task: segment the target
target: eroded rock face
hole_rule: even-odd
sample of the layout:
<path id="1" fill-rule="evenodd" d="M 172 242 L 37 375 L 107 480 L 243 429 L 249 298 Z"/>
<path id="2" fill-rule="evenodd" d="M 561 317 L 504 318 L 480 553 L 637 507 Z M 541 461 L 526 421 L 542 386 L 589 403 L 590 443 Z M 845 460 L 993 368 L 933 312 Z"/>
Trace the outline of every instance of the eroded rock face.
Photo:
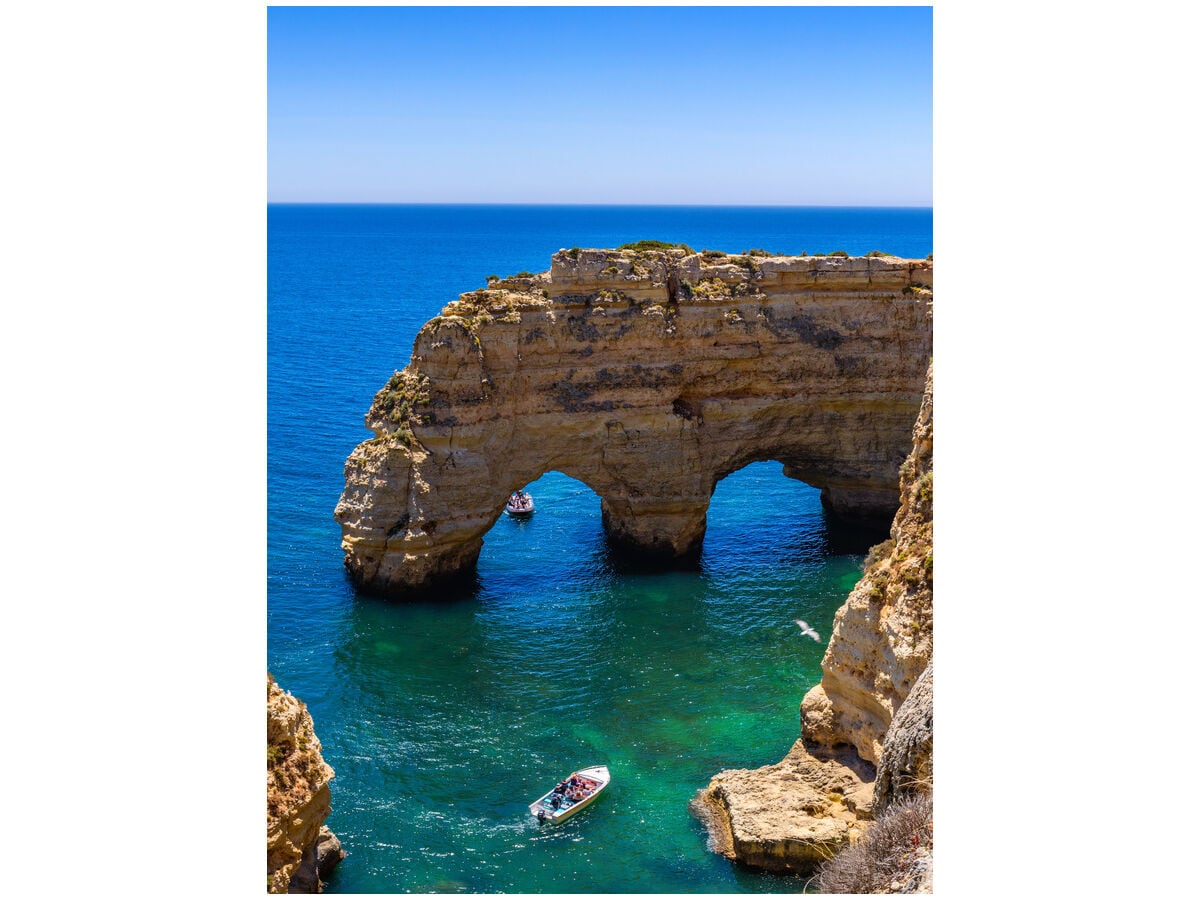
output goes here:
<path id="1" fill-rule="evenodd" d="M 782 762 L 754 770 L 728 770 L 720 772 L 694 800 L 691 808 L 708 827 L 711 849 L 741 863 L 781 873 L 809 873 L 838 849 L 864 832 L 871 811 L 873 767 L 862 763 L 853 752 L 808 751 L 799 740 Z"/>
<path id="2" fill-rule="evenodd" d="M 933 665 L 931 661 L 895 715 L 883 740 L 883 751 L 875 782 L 873 803 L 877 811 L 885 810 L 894 800 L 910 794 L 927 793 L 932 790 L 933 678 Z"/>
<path id="3" fill-rule="evenodd" d="M 912 437 L 914 449 L 901 468 L 900 503 L 888 542 L 872 550 L 863 576 L 836 615 L 832 637 L 822 661 L 822 680 L 802 702 L 803 735 L 811 742 L 827 746 L 849 742 L 862 758 L 874 764 L 880 761 L 883 740 L 895 714 L 930 661 L 932 652 L 932 514 L 933 492 L 932 453 L 932 371 Z"/>
<path id="4" fill-rule="evenodd" d="M 697 553 L 703 540 L 708 502 L 719 479 L 753 461 L 781 460 L 787 474 L 820 488 L 830 512 L 845 518 L 887 522 L 897 507 L 896 473 L 908 450 L 930 353 L 931 262 L 885 257 L 736 257 L 668 251 L 571 250 L 555 253 L 549 273 L 491 281 L 486 289 L 463 295 L 420 330 L 410 363 L 378 393 L 365 421 L 375 434 L 346 460 L 346 487 L 337 506 L 347 569 L 362 588 L 395 594 L 472 570 L 486 532 L 501 514 L 507 494 L 554 469 L 583 481 L 601 497 L 603 523 L 615 545 L 668 559 Z"/>
<path id="5" fill-rule="evenodd" d="M 310 715 L 302 702 L 282 690 L 268 673 L 267 692 L 267 885 L 269 893 L 313 893 L 320 889 L 321 881 L 344 855 L 339 842 L 323 824 L 331 810 L 329 783 L 335 771 L 323 761 Z"/>
<path id="6" fill-rule="evenodd" d="M 822 661 L 822 681 L 807 694 L 801 706 L 802 736 L 782 763 L 752 771 L 735 770 L 719 773 L 698 797 L 714 849 L 743 863 L 781 871 L 811 872 L 830 852 L 855 840 L 866 827 L 847 818 L 846 803 L 820 802 L 833 776 L 848 784 L 852 774 L 862 780 L 854 795 L 868 799 L 852 803 L 855 818 L 869 818 L 901 795 L 932 792 L 932 371 L 930 367 L 918 418 L 912 430 L 912 451 L 900 470 L 901 502 L 888 541 L 871 550 L 862 577 L 835 618 L 834 632 Z"/>

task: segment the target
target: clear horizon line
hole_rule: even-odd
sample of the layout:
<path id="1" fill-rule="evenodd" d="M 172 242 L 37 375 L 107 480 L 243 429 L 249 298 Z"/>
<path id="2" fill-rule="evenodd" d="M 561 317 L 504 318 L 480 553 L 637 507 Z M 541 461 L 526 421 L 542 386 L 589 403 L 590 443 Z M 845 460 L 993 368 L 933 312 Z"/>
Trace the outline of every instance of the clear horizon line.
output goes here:
<path id="1" fill-rule="evenodd" d="M 683 208 L 783 208 L 824 209 L 898 209 L 933 210 L 933 204 L 774 204 L 752 203 L 623 203 L 601 202 L 569 202 L 563 203 L 516 201 L 372 201 L 350 200 L 268 200 L 266 205 L 324 205 L 387 206 L 520 206 L 543 207 L 615 207 L 658 208 L 664 207 Z"/>

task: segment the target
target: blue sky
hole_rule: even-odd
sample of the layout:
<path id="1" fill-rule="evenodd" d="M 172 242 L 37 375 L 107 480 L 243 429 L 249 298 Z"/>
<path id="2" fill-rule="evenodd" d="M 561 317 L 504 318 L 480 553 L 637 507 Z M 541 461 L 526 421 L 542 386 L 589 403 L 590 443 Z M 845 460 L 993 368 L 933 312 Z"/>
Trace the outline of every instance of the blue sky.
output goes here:
<path id="1" fill-rule="evenodd" d="M 930 206 L 932 202 L 932 13 L 929 7 L 371 7 L 361 8 L 271 7 L 268 11 L 268 199 L 274 202 L 476 202 Z"/>

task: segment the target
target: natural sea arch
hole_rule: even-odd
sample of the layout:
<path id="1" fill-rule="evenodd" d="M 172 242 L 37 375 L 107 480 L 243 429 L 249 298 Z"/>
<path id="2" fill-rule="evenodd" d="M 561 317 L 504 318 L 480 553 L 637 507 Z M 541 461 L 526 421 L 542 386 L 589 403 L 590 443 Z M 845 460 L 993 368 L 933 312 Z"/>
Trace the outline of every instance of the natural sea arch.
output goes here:
<path id="1" fill-rule="evenodd" d="M 362 589 L 400 595 L 473 570 L 486 533 L 500 517 L 509 491 L 553 469 L 584 482 L 600 497 L 602 523 L 611 543 L 625 552 L 666 561 L 694 558 L 702 546 L 709 501 L 719 480 L 753 461 L 779 460 L 787 474 L 817 488 L 832 518 L 887 525 L 898 506 L 898 468 L 908 452 L 931 352 L 932 263 L 894 258 L 715 258 L 677 252 L 585 251 L 555 253 L 549 273 L 492 281 L 487 289 L 464 295 L 421 329 L 409 365 L 380 390 L 366 420 L 377 435 L 359 446 L 346 462 L 346 487 L 337 509 L 349 574 Z"/>
<path id="2" fill-rule="evenodd" d="M 764 460 L 749 463 L 724 477 L 715 485 L 706 514 L 702 551 L 691 558 L 675 560 L 671 568 L 691 569 L 736 568 L 762 563 L 761 549 L 770 548 L 769 556 L 791 564 L 803 559 L 810 562 L 829 553 L 860 552 L 883 536 L 874 529 L 841 529 L 819 503 L 817 489 L 784 475 L 780 461 Z M 600 496 L 585 483 L 554 469 L 520 488 L 532 491 L 537 511 L 528 518 L 514 518 L 502 513 L 485 534 L 479 561 L 480 586 L 490 587 L 492 579 L 541 586 L 558 577 L 576 578 L 581 571 L 591 571 L 597 576 L 631 571 L 641 573 L 662 567 L 639 565 L 612 545 L 602 524 Z M 736 545 L 739 559 L 723 560 L 716 557 Z"/>

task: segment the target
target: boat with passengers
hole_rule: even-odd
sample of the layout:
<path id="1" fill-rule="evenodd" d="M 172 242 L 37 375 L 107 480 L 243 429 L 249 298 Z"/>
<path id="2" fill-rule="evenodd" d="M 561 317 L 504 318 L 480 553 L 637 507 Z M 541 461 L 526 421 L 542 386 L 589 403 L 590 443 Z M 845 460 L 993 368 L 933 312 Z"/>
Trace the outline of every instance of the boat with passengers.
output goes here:
<path id="1" fill-rule="evenodd" d="M 574 772 L 542 797 L 530 804 L 530 812 L 542 823 L 556 824 L 579 812 L 594 802 L 609 784 L 612 778 L 607 767 L 601 765 L 584 768 Z"/>

